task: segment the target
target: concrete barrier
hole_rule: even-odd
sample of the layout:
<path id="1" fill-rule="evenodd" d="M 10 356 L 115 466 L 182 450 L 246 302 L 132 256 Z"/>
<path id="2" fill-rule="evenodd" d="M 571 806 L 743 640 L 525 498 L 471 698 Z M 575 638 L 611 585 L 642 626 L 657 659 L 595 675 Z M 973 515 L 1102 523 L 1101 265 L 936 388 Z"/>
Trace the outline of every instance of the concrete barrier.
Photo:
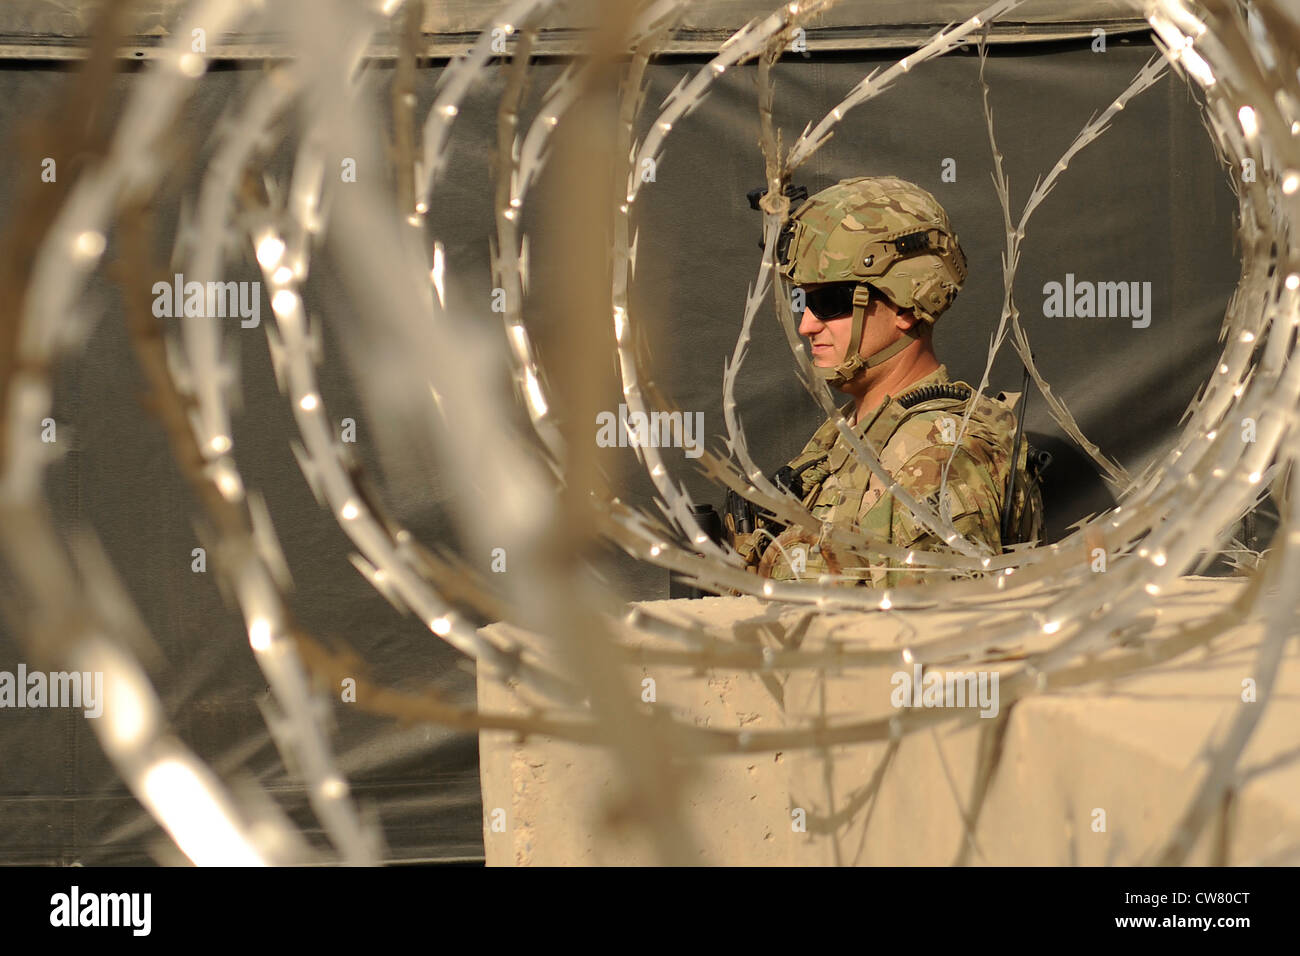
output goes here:
<path id="1" fill-rule="evenodd" d="M 657 706 L 701 727 L 755 730 L 792 729 L 902 716 L 908 729 L 899 739 L 717 756 L 692 761 L 679 793 L 700 863 L 736 865 L 1125 865 L 1155 862 L 1150 855 L 1167 841 L 1205 774 L 1204 745 L 1243 703 L 1243 681 L 1251 678 L 1262 628 L 1244 623 L 1225 632 L 1211 644 L 1121 678 L 1032 693 L 1020 701 L 1001 700 L 996 716 L 978 717 L 980 707 L 895 708 L 907 669 L 899 660 L 807 670 L 697 668 L 667 662 L 653 653 L 682 647 L 654 637 L 638 639 L 648 659 L 629 669 L 628 693 L 640 695 L 642 677 L 654 677 Z M 487 865 L 637 865 L 660 861 L 646 831 L 619 811 L 627 796 L 607 751 L 533 735 L 521 743 L 512 735 L 486 731 L 479 736 Z M 1191 864 L 1267 862 L 1300 846 L 1300 657 L 1294 639 L 1287 646 L 1273 698 L 1237 766 L 1235 784 L 1187 858 Z M 889 651 L 981 627 L 992 612 L 934 610 L 907 614 L 821 614 L 812 620 L 798 643 L 801 651 Z M 645 605 L 700 622 L 727 641 L 779 649 L 796 637 L 804 610 L 743 597 L 649 603 Z M 1223 608 L 1245 584 L 1239 579 L 1186 577 L 1171 602 L 1152 615 L 1148 646 L 1157 649 L 1184 624 Z M 1024 654 L 1054 643 L 1046 634 L 1036 646 L 1011 648 L 996 662 L 933 664 L 935 672 L 982 669 L 1006 679 L 1023 667 Z M 529 703 L 516 691 L 480 679 L 477 700 L 484 711 L 524 713 Z M 921 710 L 937 722 L 912 732 Z M 1098 661 L 1135 653 L 1117 646 Z M 496 623 L 516 639 L 529 641 L 527 633 Z M 1031 608 L 1042 600 L 1023 598 L 1015 606 Z"/>

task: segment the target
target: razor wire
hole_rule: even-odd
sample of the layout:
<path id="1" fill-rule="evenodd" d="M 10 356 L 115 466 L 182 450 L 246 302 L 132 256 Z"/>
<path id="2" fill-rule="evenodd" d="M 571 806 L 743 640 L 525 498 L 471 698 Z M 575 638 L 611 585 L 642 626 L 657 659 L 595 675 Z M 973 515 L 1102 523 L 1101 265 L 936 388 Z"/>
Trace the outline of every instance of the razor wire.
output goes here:
<path id="1" fill-rule="evenodd" d="M 194 278 L 220 275 L 231 233 L 241 235 L 262 269 L 274 316 L 266 331 L 278 383 L 290 402 L 299 436 L 293 451 L 313 491 L 358 550 L 350 559 L 381 595 L 482 667 L 481 677 L 515 683 L 535 699 L 536 713 L 519 726 L 604 743 L 627 755 L 659 736 L 689 754 L 731 753 L 893 739 L 960 717 L 923 714 L 779 731 L 699 728 L 671 716 L 649 724 L 620 701 L 636 639 L 653 634 L 681 645 L 664 658 L 698 667 L 825 668 L 828 652 L 747 648 L 654 608 L 623 609 L 580 557 L 596 537 L 703 586 L 822 611 L 901 614 L 937 605 L 993 610 L 1010 598 L 1041 594 L 1043 606 L 1004 614 L 981 633 L 913 640 L 898 650 L 836 652 L 835 661 L 922 665 L 956 655 L 988 660 L 999 649 L 1051 637 L 1002 687 L 1008 700 L 1144 667 L 1205 644 L 1229 618 L 1210 614 L 1180 638 L 1151 643 L 1102 669 L 1091 658 L 1163 605 L 1173 581 L 1218 547 L 1267 486 L 1279 493 L 1295 461 L 1300 381 L 1292 339 L 1300 318 L 1300 254 L 1290 245 L 1300 189 L 1300 83 L 1288 64 L 1300 26 L 1278 3 L 1255 2 L 1251 22 L 1227 0 L 1162 0 L 1142 4 L 1161 52 L 1103 112 L 1089 120 L 1013 220 L 981 59 L 980 79 L 1006 237 L 1003 308 L 978 389 L 982 393 L 999 348 L 1008 337 L 1055 420 L 1121 491 L 1119 504 L 1053 544 L 994 556 L 960 537 L 949 518 L 908 495 L 838 412 L 802 348 L 773 265 L 789 176 L 817 153 L 848 114 L 1014 10 L 1020 0 L 997 0 L 882 72 L 872 71 L 782 155 L 768 127 L 762 140 L 771 200 L 764 202 L 764 252 L 722 380 L 727 457 L 706 452 L 703 473 L 784 519 L 836 543 L 923 568 L 979 575 L 917 588 L 847 589 L 831 576 L 815 582 L 764 582 L 742 571 L 732 549 L 709 540 L 660 448 L 633 442 L 665 521 L 598 487 L 591 464 L 571 439 L 586 424 L 566 420 L 529 328 L 529 235 L 521 226 L 532 188 L 578 115 L 613 117 L 614 174 L 628 185 L 601 200 L 614 234 L 607 313 L 623 397 L 636 414 L 664 413 L 672 404 L 653 382 L 629 299 L 638 251 L 634 222 L 642 163 L 671 161 L 670 133 L 688 120 L 729 69 L 759 59 L 762 121 L 770 124 L 773 62 L 798 27 L 830 3 L 785 4 L 733 34 L 711 60 L 669 93 L 643 139 L 635 140 L 645 69 L 685 4 L 680 0 L 607 5 L 603 49 L 563 70 L 522 137 L 517 131 L 532 39 L 557 2 L 520 0 L 491 15 L 469 54 L 444 69 L 414 153 L 400 160 L 413 185 L 408 209 L 373 184 L 339 191 L 322 172 L 344 141 L 378 167 L 380 130 L 362 114 L 365 46 L 374 30 L 395 21 L 404 4 L 388 0 L 327 23 L 302 2 L 269 12 L 257 4 L 213 1 L 197 4 L 128 104 L 104 161 L 81 178 L 39 247 L 24 297 L 18 340 L 24 368 L 44 368 L 79 347 L 68 316 L 101 256 L 122 195 L 149 196 L 164 173 L 151 150 L 208 65 L 186 46 L 190 24 L 213 32 L 263 20 L 286 33 L 300 60 L 268 73 L 214 131 L 217 152 L 199 191 L 196 222 L 175 240 Z M 1090 440 L 1037 367 L 1014 300 L 1015 274 L 1028 221 L 1080 150 L 1098 140 L 1130 100 L 1158 81 L 1168 65 L 1201 94 L 1214 147 L 1236 168 L 1248 158 L 1261 170 L 1255 181 L 1232 180 L 1241 207 L 1242 275 L 1224 320 L 1222 355 L 1169 452 L 1135 479 Z M 217 536 L 254 656 L 267 674 L 280 710 L 267 718 L 343 860 L 374 862 L 379 839 L 350 803 L 345 778 L 333 767 L 323 709 L 292 630 L 285 564 L 261 499 L 244 489 L 230 437 L 236 378 L 216 322 L 187 318 L 168 346 L 168 371 L 187 411 L 206 479 L 245 515 L 246 531 Z M 344 251 L 335 257 L 360 319 L 347 358 L 373 410 L 388 409 L 408 432 L 439 446 L 462 500 L 485 503 L 463 529 L 478 552 L 498 544 L 522 558 L 497 594 L 471 571 L 438 561 L 365 490 L 378 486 L 332 435 L 316 367 L 323 358 L 319 333 L 303 303 L 311 252 L 330 239 Z M 957 554 L 915 551 L 822 524 L 764 475 L 750 456 L 734 395 L 755 320 L 769 297 L 804 385 L 872 476 Z M 491 277 L 506 295 L 499 349 L 511 366 L 513 396 L 488 386 L 487 359 L 453 359 L 445 286 L 463 280 L 425 224 L 449 164 L 455 121 L 501 56 L 512 69 L 499 108 Z M 175 837 L 181 794 L 201 793 L 230 822 L 242 814 L 191 755 L 104 744 L 135 792 Z M 5 509 L 39 516 L 44 452 L 29 431 L 50 409 L 49 385 L 23 370 L 0 382 L 6 397 Z M 1289 505 L 1271 553 L 1232 615 L 1266 624 L 1262 662 L 1271 679 L 1293 626 L 1293 598 L 1257 582 L 1286 576 L 1300 531 Z M 1162 858 L 1177 861 L 1219 796 L 1268 696 L 1249 719 L 1238 720 Z M 149 683 L 118 643 L 89 631 L 67 659 L 94 657 L 144 701 Z M 539 622 L 543 644 L 517 645 L 482 634 L 451 597 L 471 594 L 480 617 Z M 295 108 L 304 128 L 286 190 L 262 167 Z M 272 837 L 240 837 L 252 856 L 271 861 L 303 852 L 279 822 Z M 685 859 L 690 840 L 665 791 L 666 859 Z M 634 55 L 619 83 L 609 87 L 608 58 L 630 48 Z M 1245 416 L 1260 423 L 1256 442 L 1235 440 L 1232 422 Z M 513 403 L 523 408 L 534 442 L 507 425 Z M 54 547 L 53 530 L 24 520 L 31 535 Z M 32 601 L 49 606 L 55 597 L 30 579 Z M 1104 575 L 1089 566 L 1098 547 L 1112 564 Z M 8 563 L 34 560 L 10 540 Z M 160 766 L 179 783 L 159 791 Z M 486 727 L 502 715 L 466 715 Z"/>

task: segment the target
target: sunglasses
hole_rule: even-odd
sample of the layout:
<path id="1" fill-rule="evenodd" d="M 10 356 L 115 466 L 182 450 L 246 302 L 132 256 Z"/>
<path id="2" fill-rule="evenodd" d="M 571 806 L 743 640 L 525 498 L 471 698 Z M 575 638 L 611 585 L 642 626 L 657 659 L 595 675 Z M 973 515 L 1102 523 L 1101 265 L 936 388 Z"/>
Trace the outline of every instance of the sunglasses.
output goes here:
<path id="1" fill-rule="evenodd" d="M 853 311 L 853 300 L 856 283 L 836 283 L 814 289 L 803 289 L 805 305 L 816 318 L 823 321 L 848 315 Z"/>

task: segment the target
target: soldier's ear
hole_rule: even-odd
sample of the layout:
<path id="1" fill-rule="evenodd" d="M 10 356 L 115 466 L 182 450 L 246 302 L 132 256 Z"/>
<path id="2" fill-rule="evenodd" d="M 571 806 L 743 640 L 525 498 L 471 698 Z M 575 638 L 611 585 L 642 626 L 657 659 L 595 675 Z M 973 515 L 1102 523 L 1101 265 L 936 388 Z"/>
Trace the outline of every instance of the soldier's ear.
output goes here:
<path id="1" fill-rule="evenodd" d="M 896 324 L 899 329 L 906 332 L 914 327 L 917 323 L 922 321 L 916 315 L 914 309 L 909 309 L 896 312 Z"/>

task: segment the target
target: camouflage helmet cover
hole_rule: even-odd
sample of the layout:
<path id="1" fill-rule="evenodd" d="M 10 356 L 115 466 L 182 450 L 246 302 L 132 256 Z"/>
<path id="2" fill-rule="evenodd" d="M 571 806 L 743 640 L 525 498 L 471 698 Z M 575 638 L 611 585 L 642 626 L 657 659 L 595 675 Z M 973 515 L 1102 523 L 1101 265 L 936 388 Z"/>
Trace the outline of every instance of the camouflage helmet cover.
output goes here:
<path id="1" fill-rule="evenodd" d="M 943 208 L 929 192 L 908 181 L 893 176 L 848 178 L 814 195 L 798 207 L 787 224 L 788 244 L 780 256 L 780 272 L 795 285 L 847 282 L 866 283 L 888 297 L 898 309 L 914 309 L 916 316 L 931 325 L 952 302 L 968 274 L 964 254 Z"/>

